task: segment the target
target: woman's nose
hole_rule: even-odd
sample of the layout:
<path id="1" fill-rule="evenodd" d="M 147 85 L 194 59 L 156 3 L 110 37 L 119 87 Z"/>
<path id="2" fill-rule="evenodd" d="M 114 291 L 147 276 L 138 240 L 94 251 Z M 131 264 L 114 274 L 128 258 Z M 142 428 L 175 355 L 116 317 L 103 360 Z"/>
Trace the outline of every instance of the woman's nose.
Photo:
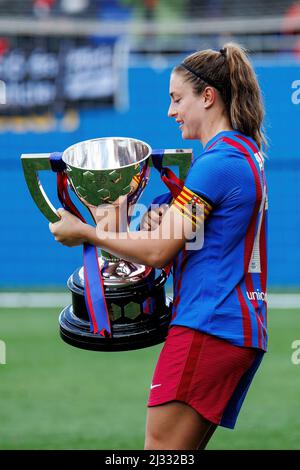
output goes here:
<path id="1" fill-rule="evenodd" d="M 173 104 L 171 103 L 168 110 L 168 117 L 174 117 L 176 114 L 173 107 Z"/>

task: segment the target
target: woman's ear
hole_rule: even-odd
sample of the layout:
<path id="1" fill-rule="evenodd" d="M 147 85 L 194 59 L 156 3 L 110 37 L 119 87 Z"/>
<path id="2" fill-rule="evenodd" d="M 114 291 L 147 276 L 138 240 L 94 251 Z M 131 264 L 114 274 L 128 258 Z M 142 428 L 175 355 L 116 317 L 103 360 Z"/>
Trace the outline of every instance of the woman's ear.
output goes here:
<path id="1" fill-rule="evenodd" d="M 203 92 L 204 106 L 206 109 L 210 108 L 214 103 L 216 99 L 216 91 L 213 87 L 207 86 Z"/>

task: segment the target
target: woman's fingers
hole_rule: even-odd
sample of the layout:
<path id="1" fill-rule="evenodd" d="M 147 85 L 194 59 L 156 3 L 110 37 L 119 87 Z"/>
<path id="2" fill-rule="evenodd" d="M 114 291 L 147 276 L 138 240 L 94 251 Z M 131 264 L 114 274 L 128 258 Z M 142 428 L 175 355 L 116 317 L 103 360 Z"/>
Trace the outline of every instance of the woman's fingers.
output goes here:
<path id="1" fill-rule="evenodd" d="M 148 211 L 144 216 L 141 225 L 141 230 L 155 230 L 161 222 L 163 216 L 168 207 L 166 204 Z"/>
<path id="2" fill-rule="evenodd" d="M 154 225 L 158 225 L 159 216 L 155 213 L 155 209 L 148 211 L 144 216 L 141 225 L 141 229 L 144 230 L 152 230 L 155 228 Z"/>
<path id="3" fill-rule="evenodd" d="M 156 209 L 149 212 L 149 220 L 150 224 L 159 224 L 161 217 L 160 213 L 158 209 Z"/>

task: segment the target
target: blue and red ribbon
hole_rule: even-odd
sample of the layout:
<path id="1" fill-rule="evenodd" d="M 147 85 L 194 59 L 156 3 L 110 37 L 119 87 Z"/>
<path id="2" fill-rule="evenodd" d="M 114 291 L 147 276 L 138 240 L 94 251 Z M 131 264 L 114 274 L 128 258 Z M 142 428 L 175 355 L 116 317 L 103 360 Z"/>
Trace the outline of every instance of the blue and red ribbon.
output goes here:
<path id="1" fill-rule="evenodd" d="M 181 191 L 184 185 L 184 181 L 177 177 L 175 173 L 169 168 L 162 165 L 164 153 L 164 149 L 157 149 L 152 151 L 152 156 L 151 154 L 153 165 L 159 172 L 162 180 L 170 190 L 172 194 L 173 198 L 177 198 Z"/>
<path id="2" fill-rule="evenodd" d="M 98 252 L 95 246 L 84 242 L 83 249 L 84 270 L 85 290 L 84 288 L 85 301 L 90 321 L 90 331 L 95 334 L 98 334 L 105 337 L 111 337 L 111 328 L 109 315 L 104 292 L 104 286 L 98 259 Z M 50 162 L 52 170 L 57 173 L 57 187 L 59 199 L 64 208 L 80 219 L 84 223 L 86 222 L 70 198 L 68 190 L 68 180 L 67 175 L 64 171 L 66 167 L 62 159 L 62 153 L 52 153 L 50 156 Z"/>

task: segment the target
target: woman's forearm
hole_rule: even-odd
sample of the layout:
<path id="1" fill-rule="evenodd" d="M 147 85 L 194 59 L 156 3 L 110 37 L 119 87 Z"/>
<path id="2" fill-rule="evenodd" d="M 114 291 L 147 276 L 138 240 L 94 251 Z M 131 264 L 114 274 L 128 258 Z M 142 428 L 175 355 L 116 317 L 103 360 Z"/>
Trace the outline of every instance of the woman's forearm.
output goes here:
<path id="1" fill-rule="evenodd" d="M 120 204 L 104 204 L 97 207 L 92 207 L 94 206 L 88 207 L 96 224 L 101 224 L 101 228 L 103 231 L 107 231 L 122 232 L 127 230 L 127 218 L 124 213 L 124 211 L 120 212 Z"/>
<path id="2" fill-rule="evenodd" d="M 85 224 L 83 238 L 89 243 L 98 246 L 103 249 L 116 256 L 130 261 L 135 262 L 149 266 L 160 268 L 166 265 L 169 261 L 166 248 L 166 245 L 169 244 L 169 240 L 162 240 L 157 238 L 153 238 L 153 232 L 145 231 L 120 233 L 100 231 L 94 227 Z"/>

